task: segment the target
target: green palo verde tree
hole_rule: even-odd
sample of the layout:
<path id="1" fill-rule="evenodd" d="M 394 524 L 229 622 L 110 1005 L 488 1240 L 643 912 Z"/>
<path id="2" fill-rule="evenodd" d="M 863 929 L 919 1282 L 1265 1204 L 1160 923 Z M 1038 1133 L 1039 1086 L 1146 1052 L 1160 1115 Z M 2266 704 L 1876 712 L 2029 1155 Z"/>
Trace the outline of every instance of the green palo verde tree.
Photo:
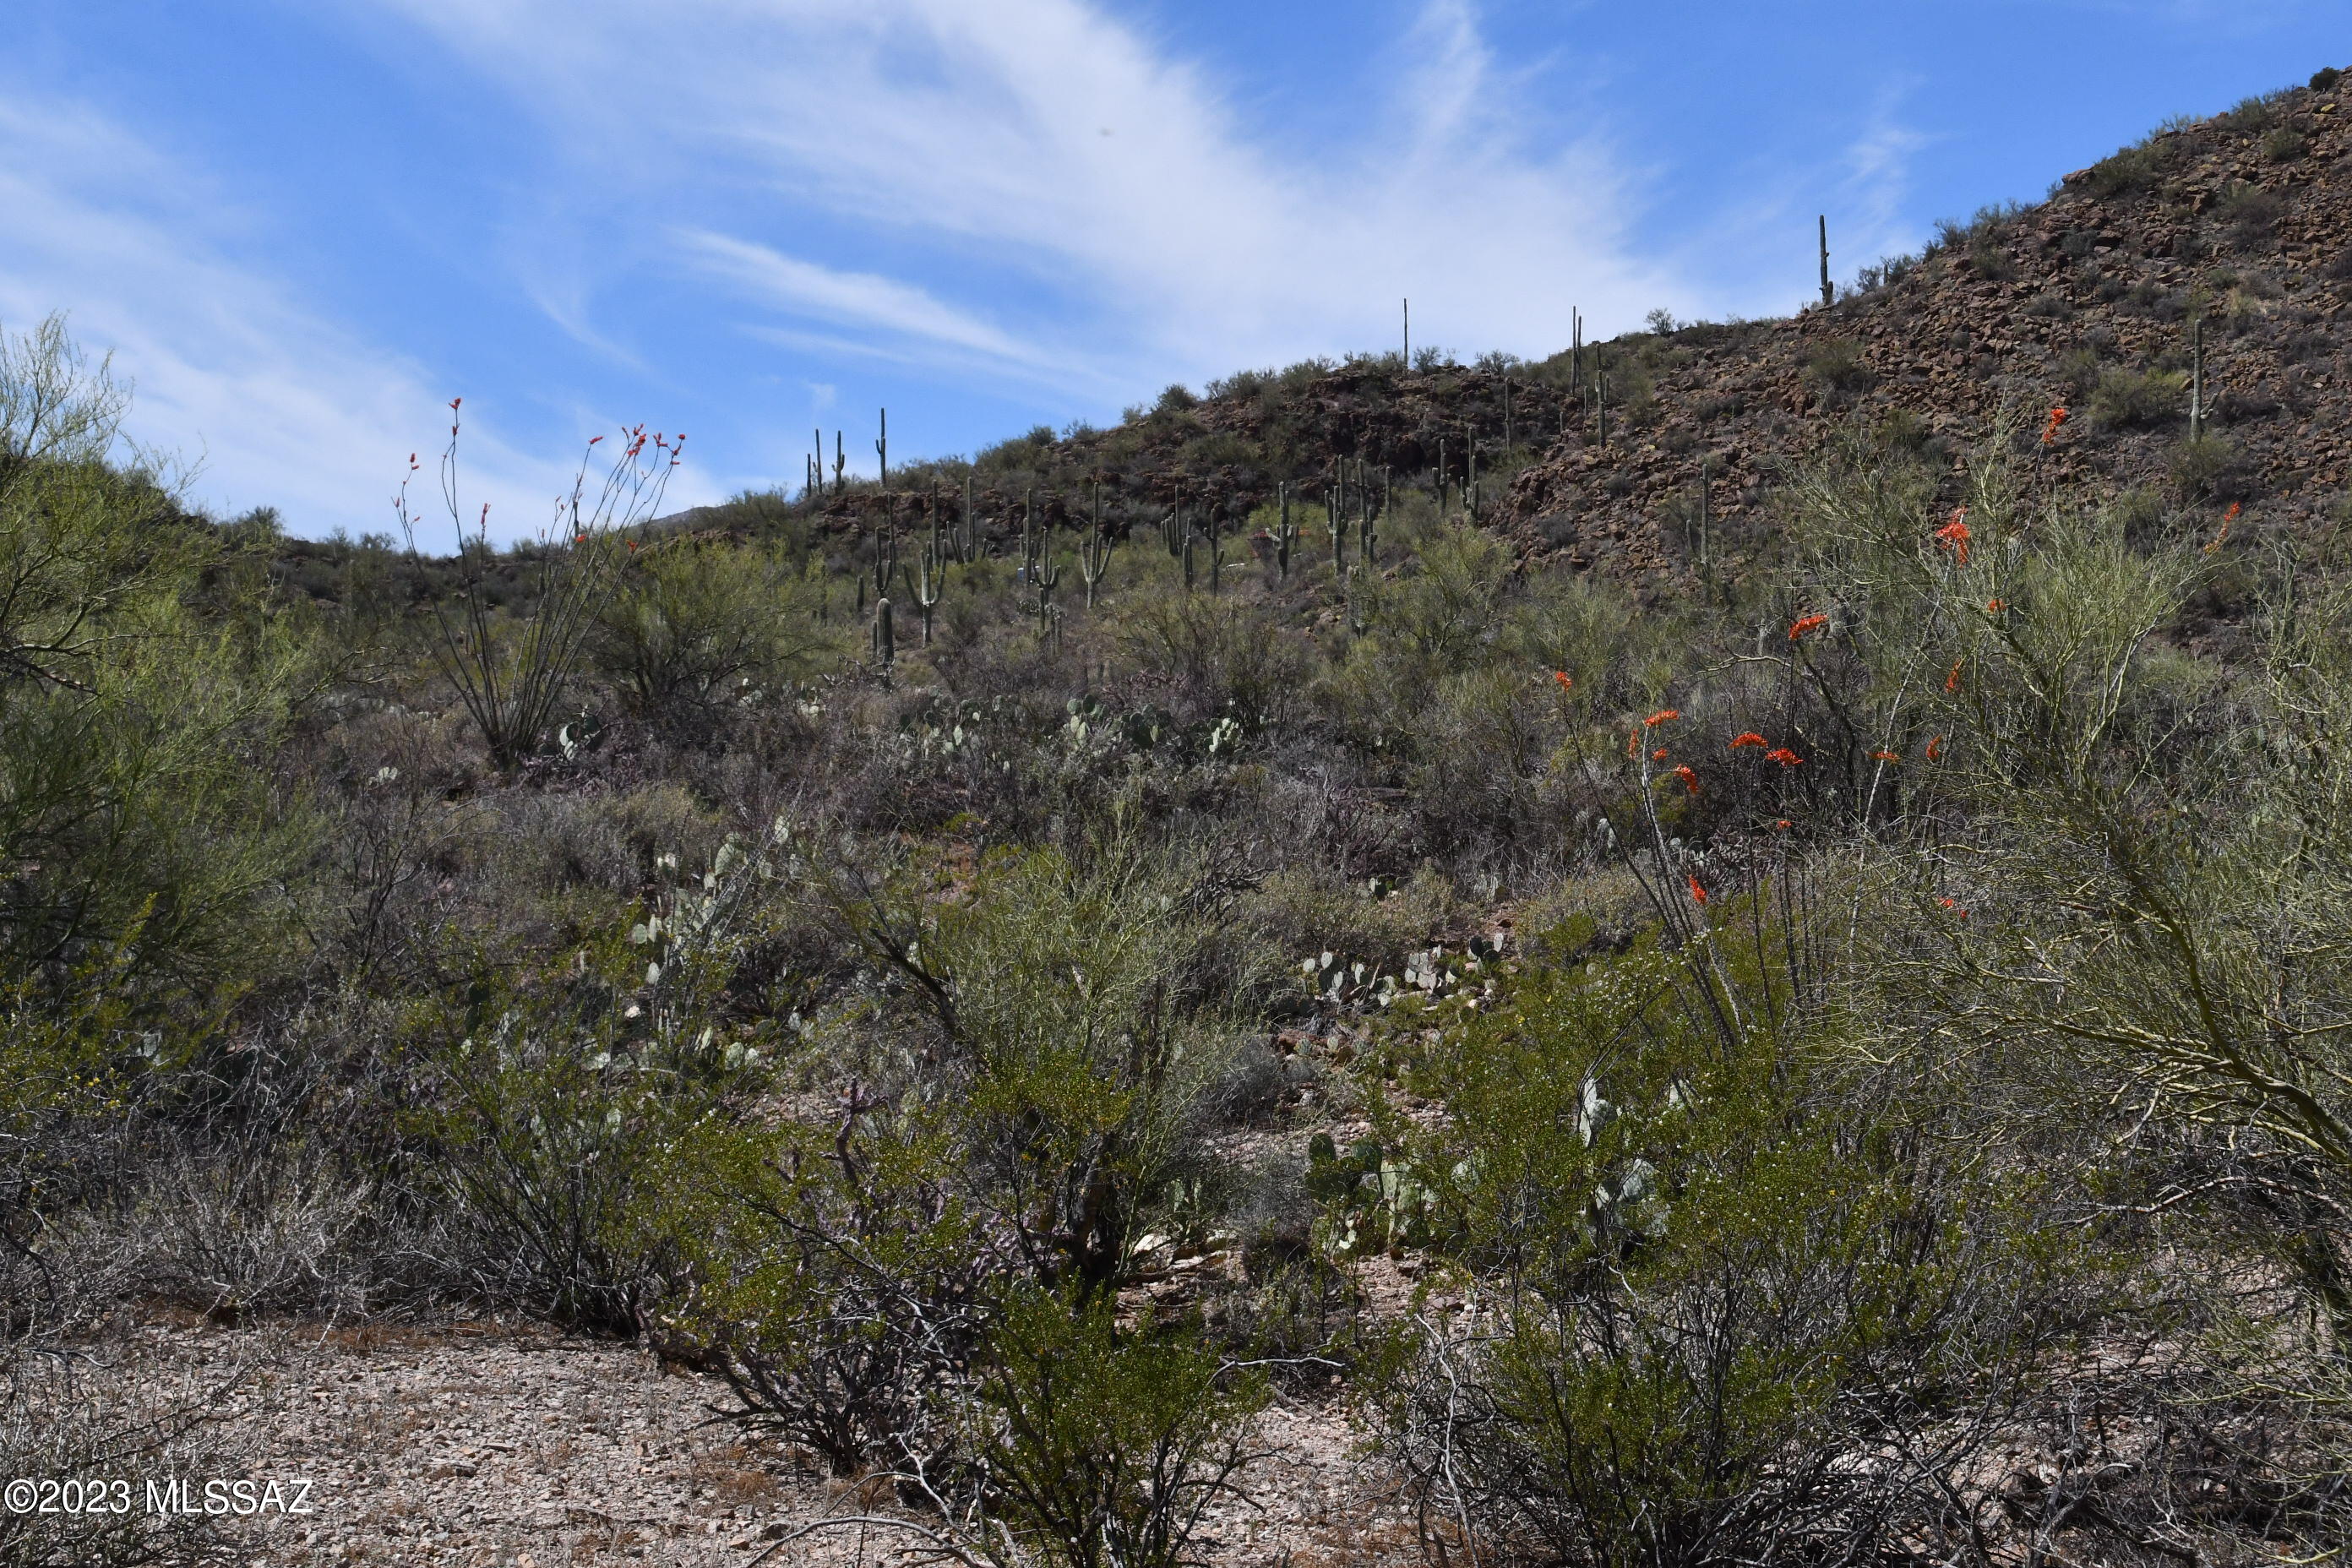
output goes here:
<path id="1" fill-rule="evenodd" d="M 289 932 L 278 889 L 308 841 L 309 816 L 274 795 L 262 771 L 305 684 L 306 656 L 288 623 L 205 524 L 178 509 L 155 461 L 125 446 L 120 433 L 129 393 L 85 359 L 54 317 L 27 336 L 0 336 L 0 959 L 11 982 L 44 975 L 61 980 L 96 962 L 120 984 L 172 983 L 182 994 L 251 973 Z"/>
<path id="2" fill-rule="evenodd" d="M 1948 663 L 1932 695 L 1948 771 L 1966 818 L 1910 853 L 1921 906 L 1968 908 L 1974 918 L 1946 921 L 1940 942 L 1887 954 L 1891 984 L 1932 986 L 1943 1037 L 1968 1057 L 2031 1074 L 2053 1096 L 2132 1146 L 2150 1128 L 2178 1143 L 2179 1163 L 2151 1201 L 2159 1211 L 2212 1206 L 2244 1219 L 2326 1310 L 2338 1348 L 2352 1331 L 2352 981 L 2340 940 L 2343 879 L 2352 851 L 2343 812 L 2347 596 L 2341 582 L 2285 580 L 2270 612 L 2270 656 L 2255 673 L 2231 672 L 2181 650 L 2168 635 L 2210 561 L 2184 538 L 2136 549 L 2114 518 L 2053 512 L 1999 559 L 2000 579 L 1945 590 Z"/>

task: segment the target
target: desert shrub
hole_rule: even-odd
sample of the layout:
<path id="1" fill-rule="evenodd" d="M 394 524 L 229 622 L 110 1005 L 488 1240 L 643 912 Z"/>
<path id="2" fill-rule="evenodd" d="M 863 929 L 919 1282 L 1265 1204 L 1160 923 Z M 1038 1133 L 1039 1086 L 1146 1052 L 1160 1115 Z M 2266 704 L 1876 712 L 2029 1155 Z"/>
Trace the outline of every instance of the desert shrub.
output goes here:
<path id="1" fill-rule="evenodd" d="M 2085 400 L 2087 416 L 2105 428 L 2149 427 L 2186 416 L 2182 393 L 2187 382 L 2179 373 L 2151 369 L 2134 372 L 2118 366 L 2103 369 Z"/>
<path id="2" fill-rule="evenodd" d="M 2265 133 L 2262 142 L 2262 153 L 2265 161 L 2273 163 L 2289 163 L 2300 160 L 2307 152 L 2307 142 L 2300 132 L 2286 127 L 2276 127 Z"/>
<path id="3" fill-rule="evenodd" d="M 2019 1216 L 2014 1174 L 1978 1190 L 1843 1091 L 1804 1042 L 1818 973 L 1800 916 L 1761 888 L 1749 906 L 1708 919 L 1689 945 L 1526 973 L 1476 1013 L 1444 1010 L 1439 1039 L 1409 1050 L 1408 1084 L 1446 1107 L 1442 1129 L 1399 1135 L 1433 1237 L 1492 1293 L 1493 1327 L 1481 1333 L 1435 1330 L 1387 1398 L 1392 1451 L 1472 1538 L 1537 1543 L 1564 1562 L 1709 1564 L 1788 1552 L 1873 1553 L 1916 1530 L 1952 1527 L 1946 1491 L 1998 1435 L 1998 1411 L 2014 1407 L 2032 1340 L 2055 1326 L 2031 1303 L 2055 1254 Z"/>
<path id="4" fill-rule="evenodd" d="M 2284 197 L 2263 188 L 2240 184 L 2227 188 L 2213 205 L 2212 211 L 2218 220 L 2229 226 L 2232 244 L 2246 249 L 2265 247 L 2274 237 L 2276 225 L 2286 210 Z"/>
<path id="5" fill-rule="evenodd" d="M 1875 375 L 1869 366 L 1864 346 L 1854 339 L 1832 339 L 1815 347 L 1805 362 L 1804 374 L 1824 400 L 1836 400 L 1865 389 L 1874 383 Z"/>
<path id="6" fill-rule="evenodd" d="M 1368 611 L 1381 643 L 1397 647 L 1404 664 L 1394 671 L 1404 693 L 1421 689 L 1445 674 L 1473 667 L 1489 660 L 1503 623 L 1501 610 L 1511 587 L 1512 562 L 1507 549 L 1488 531 L 1456 523 L 1424 542 L 1406 568 L 1370 595 Z"/>
<path id="7" fill-rule="evenodd" d="M 758 701 L 808 671 L 831 649 L 830 640 L 813 618 L 814 585 L 757 549 L 679 538 L 635 553 L 618 569 L 587 645 L 593 664 L 614 683 L 630 712 L 686 734 L 701 732 L 723 707 Z"/>
<path id="8" fill-rule="evenodd" d="M 772 921 L 775 868 L 767 847 L 727 845 L 709 871 L 655 900 L 624 942 L 609 936 L 530 981 L 492 970 L 412 1024 L 422 1081 L 399 1179 L 418 1202 L 446 1206 L 454 1252 L 442 1265 L 450 1287 L 596 1331 L 641 1332 L 656 1305 L 686 1282 L 687 1250 L 663 1213 L 663 1189 L 694 1179 L 675 1163 L 698 1131 L 729 1126 L 772 1059 L 781 1026 L 772 1015 L 730 1017 L 729 989 Z"/>
<path id="9" fill-rule="evenodd" d="M 1111 638 L 1140 672 L 1164 685 L 1184 719 L 1198 721 L 1229 715 L 1249 731 L 1266 728 L 1296 711 L 1310 667 L 1303 646 L 1268 608 L 1234 595 L 1171 592 L 1163 588 L 1128 595 L 1112 617 Z"/>
<path id="10" fill-rule="evenodd" d="M 1192 1559 L 1192 1538 L 1210 1505 L 1242 1493 L 1234 1479 L 1247 1457 L 1248 1426 L 1267 1398 L 1262 1377 L 1227 1371 L 1214 1351 L 1179 1331 L 1122 1331 L 1108 1300 L 1065 1300 L 1032 1287 L 1014 1292 L 1000 1312 L 973 1385 L 966 1440 L 988 1479 L 988 1512 L 1002 1524 L 1014 1552 L 991 1557 L 1010 1564 L 1026 1554 L 1070 1568 L 1174 1568 Z"/>
<path id="11" fill-rule="evenodd" d="M 740 1418 L 819 1456 L 836 1477 L 896 1464 L 935 1436 L 941 1385 L 964 1369 L 1011 1261 L 957 1193 L 952 1146 L 852 1094 L 840 1128 L 786 1127 L 777 1137 L 737 1132 L 696 1140 L 670 1191 L 680 1247 L 692 1260 L 698 1285 L 667 1321 L 668 1348 L 722 1374 L 740 1400 Z"/>
<path id="12" fill-rule="evenodd" d="M 2126 148 L 2091 165 L 2083 183 L 2091 195 L 2105 199 L 2148 191 L 2158 184 L 2167 169 L 2167 159 L 2161 144 L 2150 142 Z"/>
<path id="13" fill-rule="evenodd" d="M 2172 481 L 2181 495 L 2195 500 L 2242 500 L 2251 496 L 2256 477 L 2241 448 L 2228 437 L 2209 432 L 2182 442 L 2171 454 L 2169 468 Z"/>
<path id="14" fill-rule="evenodd" d="M 962 899 L 945 904 L 925 896 L 926 868 L 908 864 L 886 881 L 814 852 L 805 870 L 809 910 L 860 944 L 890 984 L 877 1000 L 887 1026 L 937 1066 L 919 1081 L 898 1080 L 880 1092 L 938 1106 L 975 1183 L 971 1197 L 1003 1228 L 1023 1266 L 1043 1282 L 1095 1290 L 1113 1283 L 1128 1265 L 1129 1245 L 1187 1163 L 1199 1099 L 1218 1079 L 1231 1048 L 1225 1006 L 1262 984 L 1252 959 L 1212 923 L 1231 895 L 1202 868 L 1115 844 L 1087 862 L 1046 849 L 998 858 Z"/>

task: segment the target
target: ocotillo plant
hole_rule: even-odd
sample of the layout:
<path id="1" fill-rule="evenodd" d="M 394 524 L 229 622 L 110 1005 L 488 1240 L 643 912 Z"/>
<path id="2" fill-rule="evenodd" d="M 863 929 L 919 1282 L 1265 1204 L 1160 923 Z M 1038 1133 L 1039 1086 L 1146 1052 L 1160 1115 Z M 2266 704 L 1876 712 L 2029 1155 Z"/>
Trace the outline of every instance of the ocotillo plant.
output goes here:
<path id="1" fill-rule="evenodd" d="M 1086 588 L 1086 604 L 1089 611 L 1094 610 L 1097 587 L 1104 579 L 1115 543 L 1105 527 L 1102 518 L 1100 487 L 1098 481 L 1094 488 L 1091 531 L 1079 543 L 1079 571 Z"/>

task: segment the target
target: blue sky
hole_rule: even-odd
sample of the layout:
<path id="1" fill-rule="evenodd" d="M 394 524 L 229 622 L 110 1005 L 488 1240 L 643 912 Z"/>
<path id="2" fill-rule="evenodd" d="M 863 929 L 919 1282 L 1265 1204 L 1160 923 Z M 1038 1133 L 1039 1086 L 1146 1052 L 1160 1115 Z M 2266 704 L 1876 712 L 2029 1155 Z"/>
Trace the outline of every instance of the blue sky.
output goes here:
<path id="1" fill-rule="evenodd" d="M 2206 114 L 2352 58 L 2343 0 L 1577 4 L 1461 0 L 15 0 L 0 79 L 0 323 L 18 331 L 58 309 L 137 386 L 135 435 L 201 464 L 192 494 L 219 513 L 272 503 L 297 532 L 383 530 L 409 451 L 436 446 L 451 395 L 466 397 L 468 487 L 504 537 L 534 531 L 588 436 L 639 421 L 691 437 L 675 505 L 800 478 L 812 426 L 845 429 L 853 467 L 871 472 L 876 408 L 889 407 L 893 458 L 965 452 L 1041 423 L 1105 422 L 1171 383 L 1395 342 L 1399 298 L 1412 298 L 1415 342 L 1540 356 L 1564 344 L 1571 306 L 1605 336 L 1663 307 L 1682 317 L 1783 313 L 1811 291 L 1813 215 L 1828 213 L 1838 274 L 1922 241 L 1937 218 L 2023 198 L 2177 113 Z"/>

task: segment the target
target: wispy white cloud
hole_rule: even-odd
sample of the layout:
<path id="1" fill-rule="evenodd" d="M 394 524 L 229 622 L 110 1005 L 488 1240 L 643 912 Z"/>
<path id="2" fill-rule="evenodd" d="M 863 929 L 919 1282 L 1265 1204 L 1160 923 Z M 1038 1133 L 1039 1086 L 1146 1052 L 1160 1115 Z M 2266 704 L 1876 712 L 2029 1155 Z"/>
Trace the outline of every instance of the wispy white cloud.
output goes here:
<path id="1" fill-rule="evenodd" d="M 304 302 L 294 288 L 239 255 L 268 247 L 265 222 L 230 199 L 223 184 L 85 106 L 11 87 L 0 95 L 0 211 L 8 214 L 0 255 L 0 322 L 16 331 L 59 310 L 84 347 L 109 353 L 135 389 L 130 433 L 198 463 L 192 499 L 226 514 L 268 503 L 301 531 L 384 530 L 394 523 L 390 500 L 412 447 L 430 447 L 446 428 L 446 396 L 426 367 L 370 343 Z M 494 531 L 507 537 L 536 530 L 569 478 L 560 466 L 527 459 L 498 438 L 496 417 L 471 425 L 467 439 L 469 508 L 490 501 Z"/>
<path id="2" fill-rule="evenodd" d="M 1367 105 L 1359 145 L 1293 149 L 1235 110 L 1208 75 L 1086 0 L 673 0 L 649 29 L 643 8 L 616 0 L 349 0 L 404 16 L 539 113 L 583 169 L 661 168 L 705 260 L 725 257 L 737 286 L 761 281 L 780 309 L 992 361 L 1008 377 L 1077 363 L 1046 344 L 1083 341 L 1129 384 L 1392 341 L 1398 299 L 1409 295 L 1433 337 L 1452 344 L 1547 351 L 1565 342 L 1570 306 L 1629 324 L 1653 305 L 1688 306 L 1696 291 L 1628 247 L 1633 195 L 1604 148 L 1527 128 L 1548 123 L 1522 83 L 1496 66 L 1469 0 L 1431 0 L 1414 19 L 1409 70 L 1385 100 Z M 973 303 L 981 294 L 1045 299 L 1026 319 Z M 813 218 L 835 237 L 820 246 L 788 238 Z"/>
<path id="3" fill-rule="evenodd" d="M 706 231 L 682 229 L 677 237 L 687 255 L 711 275 L 735 284 L 746 293 L 787 312 L 929 342 L 1034 368 L 1042 359 L 1038 352 L 965 311 L 946 305 L 922 289 L 871 273 L 838 271 L 794 258 L 767 247 Z"/>

